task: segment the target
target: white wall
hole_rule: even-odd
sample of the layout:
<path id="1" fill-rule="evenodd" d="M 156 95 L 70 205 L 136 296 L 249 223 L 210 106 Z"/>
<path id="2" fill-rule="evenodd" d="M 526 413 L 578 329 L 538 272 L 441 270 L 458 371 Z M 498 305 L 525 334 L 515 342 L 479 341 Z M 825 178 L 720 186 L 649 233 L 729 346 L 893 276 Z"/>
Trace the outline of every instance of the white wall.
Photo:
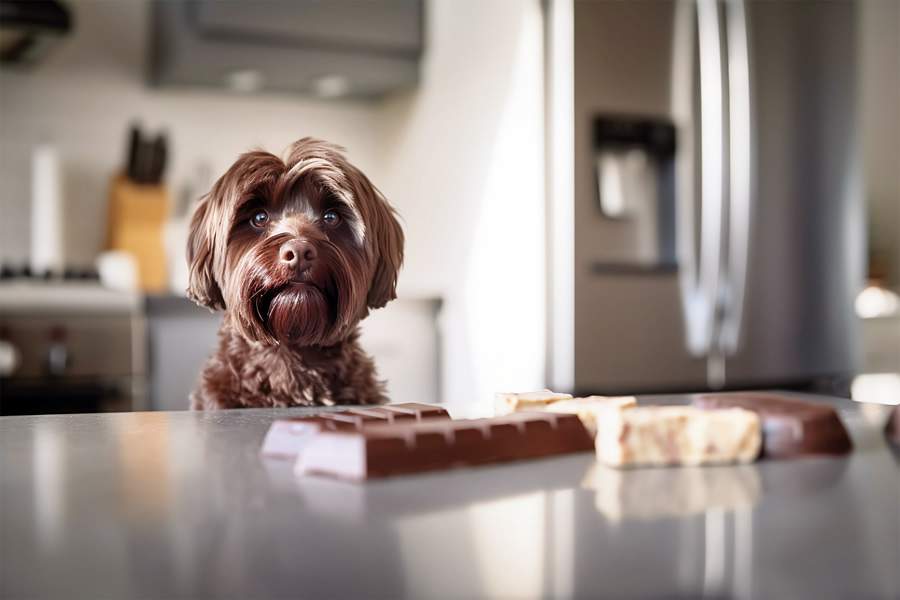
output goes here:
<path id="1" fill-rule="evenodd" d="M 276 152 L 301 135 L 315 135 L 347 146 L 351 159 L 365 170 L 401 212 L 407 237 L 406 262 L 399 284 L 400 296 L 444 298 L 442 398 L 454 403 L 489 405 L 494 390 L 539 388 L 544 378 L 544 262 L 542 34 L 539 0 L 433 0 L 426 9 L 427 43 L 420 87 L 380 103 L 323 102 L 295 97 L 226 97 L 221 92 L 149 90 L 143 81 L 148 14 L 144 3 L 74 0 L 77 29 L 36 71 L 26 74 L 0 71 L 0 260 L 24 261 L 28 255 L 29 189 L 29 152 L 36 143 L 47 140 L 58 144 L 65 166 L 71 261 L 88 265 L 102 245 L 108 180 L 124 162 L 126 126 L 136 116 L 150 127 L 166 126 L 171 137 L 170 187 L 177 192 L 200 163 L 207 163 L 215 177 L 241 152 L 257 145 Z"/>
<path id="2" fill-rule="evenodd" d="M 544 385 L 544 212 L 542 26 L 538 0 L 440 0 L 430 3 L 427 15 L 427 48 L 421 85 L 415 92 L 388 100 L 380 117 L 379 149 L 382 163 L 377 182 L 406 220 L 407 259 L 399 287 L 401 295 L 441 295 L 445 300 L 443 327 L 446 355 L 443 378 L 445 400 L 489 406 L 493 391 L 527 389 Z"/>

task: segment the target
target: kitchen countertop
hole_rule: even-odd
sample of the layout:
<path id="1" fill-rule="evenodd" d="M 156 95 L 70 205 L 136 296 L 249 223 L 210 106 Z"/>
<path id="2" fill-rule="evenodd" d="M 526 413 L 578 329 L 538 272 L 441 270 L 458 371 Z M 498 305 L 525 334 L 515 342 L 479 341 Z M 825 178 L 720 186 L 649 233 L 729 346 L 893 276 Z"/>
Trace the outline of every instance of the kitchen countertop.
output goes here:
<path id="1" fill-rule="evenodd" d="M 880 432 L 888 406 L 839 404 L 857 448 L 849 457 L 770 461 L 742 466 L 615 471 L 595 466 L 591 453 L 355 484 L 318 478 L 295 479 L 289 463 L 262 459 L 257 452 L 270 421 L 278 415 L 306 413 L 305 409 L 41 416 L 0 418 L 0 597 L 174 598 L 179 597 L 381 597 L 586 596 L 900 598 L 900 466 Z"/>

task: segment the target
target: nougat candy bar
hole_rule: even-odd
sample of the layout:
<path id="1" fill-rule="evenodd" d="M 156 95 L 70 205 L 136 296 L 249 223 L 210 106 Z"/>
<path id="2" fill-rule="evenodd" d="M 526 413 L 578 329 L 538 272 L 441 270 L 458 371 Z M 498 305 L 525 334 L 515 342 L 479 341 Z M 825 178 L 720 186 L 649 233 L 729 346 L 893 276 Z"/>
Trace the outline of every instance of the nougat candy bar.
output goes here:
<path id="1" fill-rule="evenodd" d="M 594 435 L 597 430 L 597 421 L 601 419 L 612 410 L 620 410 L 637 406 L 636 398 L 632 396 L 609 397 L 605 396 L 590 396 L 560 400 L 547 405 L 546 410 L 550 412 L 576 414 L 581 420 L 590 433 Z"/>
<path id="2" fill-rule="evenodd" d="M 551 403 L 561 400 L 573 398 L 571 394 L 557 393 L 546 389 L 540 391 L 517 393 L 495 393 L 495 415 L 500 416 L 507 415 L 519 411 L 526 411 L 541 410 Z"/>
<path id="3" fill-rule="evenodd" d="M 753 412 L 737 408 L 707 411 L 689 406 L 644 406 L 618 411 L 612 411 L 597 422 L 596 450 L 598 459 L 605 464 L 616 467 L 719 464 L 724 463 L 746 463 L 757 459 L 761 445 L 760 418 Z"/>

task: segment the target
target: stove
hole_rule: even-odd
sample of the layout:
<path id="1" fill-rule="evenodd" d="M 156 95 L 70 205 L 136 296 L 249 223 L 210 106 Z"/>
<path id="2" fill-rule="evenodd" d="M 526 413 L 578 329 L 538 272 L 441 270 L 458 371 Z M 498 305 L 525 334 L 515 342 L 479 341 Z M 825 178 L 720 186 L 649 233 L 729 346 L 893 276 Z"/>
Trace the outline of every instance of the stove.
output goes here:
<path id="1" fill-rule="evenodd" d="M 99 281 L 99 274 L 95 269 L 87 267 L 79 267 L 71 266 L 59 271 L 48 270 L 34 271 L 30 265 L 2 264 L 0 268 L 0 282 L 17 281 Z"/>
<path id="2" fill-rule="evenodd" d="M 143 298 L 138 294 L 107 290 L 87 276 L 52 276 L 37 278 L 21 273 L 14 278 L 8 274 L 0 283 L 0 414 L 34 414 L 139 410 L 145 407 L 145 327 L 142 306 Z"/>

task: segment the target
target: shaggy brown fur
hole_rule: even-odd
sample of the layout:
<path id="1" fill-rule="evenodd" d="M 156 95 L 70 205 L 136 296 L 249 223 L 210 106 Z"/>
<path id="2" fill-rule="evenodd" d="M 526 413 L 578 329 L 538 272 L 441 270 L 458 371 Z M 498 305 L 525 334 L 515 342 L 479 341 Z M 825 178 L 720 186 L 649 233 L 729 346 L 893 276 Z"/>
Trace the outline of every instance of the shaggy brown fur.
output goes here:
<path id="1" fill-rule="evenodd" d="M 190 403 L 196 409 L 303 405 L 368 404 L 385 402 L 384 385 L 377 380 L 374 365 L 358 344 L 358 324 L 372 308 L 380 308 L 395 297 L 396 277 L 403 259 L 403 234 L 392 208 L 367 178 L 344 158 L 339 147 L 306 137 L 293 144 L 285 160 L 260 150 L 242 155 L 218 181 L 198 205 L 193 216 L 188 244 L 190 272 L 188 296 L 205 307 L 225 310 L 218 351 L 207 363 Z"/>

